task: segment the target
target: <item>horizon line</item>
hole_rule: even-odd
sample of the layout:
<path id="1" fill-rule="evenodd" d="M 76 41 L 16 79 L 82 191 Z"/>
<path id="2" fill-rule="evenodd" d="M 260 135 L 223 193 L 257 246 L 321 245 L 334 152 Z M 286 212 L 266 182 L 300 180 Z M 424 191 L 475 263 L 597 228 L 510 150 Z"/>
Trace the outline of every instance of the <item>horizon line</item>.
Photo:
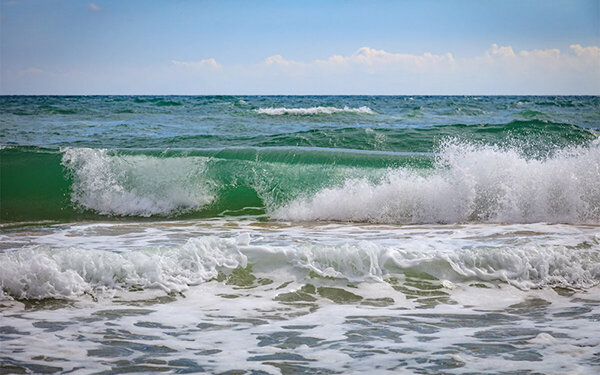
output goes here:
<path id="1" fill-rule="evenodd" d="M 390 97 L 412 97 L 416 96 L 433 97 L 446 97 L 450 96 L 461 97 L 485 97 L 536 96 L 540 97 L 547 96 L 562 96 L 566 97 L 571 96 L 600 96 L 600 92 L 596 94 L 242 94 L 244 93 L 236 94 L 0 94 L 0 97 L 32 97 L 55 96 L 67 97 L 74 96 L 87 96 L 91 97 L 96 96 L 171 96 L 175 97 L 180 96 L 210 97 L 213 96 L 245 96 L 249 97 L 254 96 L 287 96 L 292 97 L 313 96 L 364 96 L 381 97 L 385 96 Z"/>

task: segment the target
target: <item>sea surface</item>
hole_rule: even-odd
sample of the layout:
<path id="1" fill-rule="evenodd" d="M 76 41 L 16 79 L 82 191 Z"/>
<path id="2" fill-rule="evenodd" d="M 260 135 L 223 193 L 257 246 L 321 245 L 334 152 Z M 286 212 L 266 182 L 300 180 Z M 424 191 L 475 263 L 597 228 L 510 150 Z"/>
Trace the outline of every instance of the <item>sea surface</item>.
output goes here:
<path id="1" fill-rule="evenodd" d="M 87 373 L 115 374 L 137 372 L 252 374 L 594 374 L 600 373 L 600 97 L 490 96 L 102 96 L 18 97 L 0 96 L 0 373 Z"/>

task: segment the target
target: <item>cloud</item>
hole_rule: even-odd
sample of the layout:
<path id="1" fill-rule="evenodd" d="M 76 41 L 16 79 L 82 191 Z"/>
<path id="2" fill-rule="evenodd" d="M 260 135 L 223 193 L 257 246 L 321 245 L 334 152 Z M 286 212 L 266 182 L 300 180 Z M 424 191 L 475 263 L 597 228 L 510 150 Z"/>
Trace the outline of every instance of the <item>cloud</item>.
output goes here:
<path id="1" fill-rule="evenodd" d="M 98 11 L 102 10 L 102 8 L 96 4 L 94 3 L 89 3 L 88 6 L 89 9 L 93 11 Z"/>
<path id="2" fill-rule="evenodd" d="M 280 78 L 287 75 L 298 84 L 298 76 L 307 81 L 312 79 L 322 87 L 328 85 L 332 88 L 362 92 L 370 92 L 378 87 L 376 92 L 397 93 L 487 93 L 491 94 L 532 93 L 600 93 L 600 48 L 596 46 L 584 46 L 574 44 L 564 51 L 557 49 L 536 49 L 516 51 L 511 45 L 492 44 L 488 49 L 476 56 L 456 58 L 452 53 L 435 54 L 428 52 L 421 54 L 397 53 L 365 46 L 348 55 L 333 55 L 327 58 L 308 61 L 289 60 L 278 54 L 264 60 L 263 65 L 268 72 L 260 71 L 261 76 L 272 74 Z"/>
<path id="3" fill-rule="evenodd" d="M 347 56 L 334 55 L 324 60 L 317 60 L 310 62 L 299 62 L 285 59 L 280 55 L 275 55 L 267 58 L 264 62 L 268 65 L 275 65 L 283 67 L 304 68 L 314 67 L 315 68 L 348 68 L 353 66 L 374 73 L 380 68 L 387 68 L 392 67 L 416 71 L 423 71 L 429 66 L 442 63 L 449 65 L 454 62 L 453 54 L 436 55 L 429 53 L 425 53 L 422 55 L 413 55 L 409 54 L 393 53 L 368 47 L 361 47 L 351 55 Z"/>
<path id="4" fill-rule="evenodd" d="M 575 45 L 570 45 L 570 49 L 578 56 L 600 57 L 600 47 L 596 46 L 582 47 L 582 46 L 578 44 L 573 44 Z"/>
<path id="5" fill-rule="evenodd" d="M 426 52 L 418 54 L 391 51 L 365 46 L 347 54 L 335 54 L 312 60 L 293 60 L 277 53 L 251 64 L 221 65 L 214 57 L 193 61 L 171 60 L 168 64 L 127 67 L 109 67 L 94 71 L 83 69 L 73 72 L 53 72 L 45 67 L 18 67 L 13 70 L 3 70 L 2 93 L 91 94 L 95 93 L 208 94 L 332 94 L 447 95 L 566 95 L 573 94 L 600 95 L 600 47 L 573 44 L 565 48 L 531 49 L 519 50 L 510 45 L 492 44 L 474 56 L 457 56 L 451 53 L 438 53 Z"/>
<path id="6" fill-rule="evenodd" d="M 491 55 L 494 56 L 512 58 L 516 56 L 512 47 L 510 46 L 498 46 L 498 45 L 494 43 L 491 47 Z M 490 52 L 488 50 L 487 54 L 489 55 Z"/>
<path id="7" fill-rule="evenodd" d="M 361 47 L 356 52 L 351 55 L 346 57 L 337 55 L 332 56 L 326 60 L 318 60 L 315 62 L 322 64 L 339 64 L 352 63 L 370 66 L 382 64 L 398 64 L 408 66 L 419 66 L 432 63 L 441 62 L 451 62 L 454 60 L 452 55 L 448 53 L 444 55 L 436 55 L 429 53 L 425 53 L 422 55 L 416 55 L 397 53 L 391 53 L 384 50 L 379 50 L 368 47 Z"/>
<path id="8" fill-rule="evenodd" d="M 526 67 L 533 62 L 547 65 L 564 66 L 571 66 L 579 62 L 589 63 L 591 65 L 600 64 L 600 48 L 595 46 L 583 47 L 577 44 L 571 45 L 567 53 L 561 53 L 560 49 L 530 50 L 521 50 L 517 54 L 511 46 L 501 46 L 493 44 L 482 55 L 457 59 L 451 53 L 439 54 L 434 54 L 427 52 L 420 55 L 397 53 L 366 47 L 361 47 L 349 56 L 333 55 L 326 59 L 303 62 L 288 60 L 280 55 L 271 56 L 263 62 L 267 65 L 276 65 L 282 67 L 310 69 L 316 71 L 322 68 L 334 68 L 340 72 L 345 72 L 349 68 L 370 73 L 386 73 L 391 70 L 424 73 L 442 69 L 454 70 L 466 67 L 470 68 L 475 65 L 481 67 L 491 66 L 504 67 L 518 70 L 521 67 Z"/>
<path id="9" fill-rule="evenodd" d="M 280 55 L 276 55 L 269 57 L 263 62 L 267 65 L 275 65 L 283 67 L 297 68 L 297 67 L 317 69 L 321 67 L 331 67 L 340 68 L 353 66 L 366 71 L 375 73 L 388 71 L 388 68 L 425 73 L 438 68 L 455 68 L 464 66 L 492 64 L 516 67 L 520 65 L 525 66 L 528 62 L 547 63 L 567 65 L 577 61 L 592 60 L 600 57 L 600 48 L 596 46 L 583 47 L 578 44 L 571 45 L 566 53 L 561 53 L 560 49 L 530 50 L 521 50 L 517 54 L 511 46 L 501 46 L 493 44 L 482 55 L 478 56 L 456 59 L 452 53 L 434 54 L 427 52 L 420 55 L 397 53 L 366 47 L 361 47 L 349 56 L 333 55 L 326 59 L 303 62 L 288 60 Z M 587 62 L 599 64 L 600 60 Z"/>
<path id="10" fill-rule="evenodd" d="M 454 58 L 452 54 L 448 53 L 441 55 L 436 55 L 428 52 L 421 55 L 406 54 L 400 53 L 393 53 L 368 47 L 362 47 L 349 56 L 344 56 L 336 55 L 332 56 L 326 60 L 317 60 L 314 64 L 329 67 L 345 67 L 346 69 L 350 67 L 361 69 L 371 74 L 376 74 L 379 70 L 387 71 L 390 69 L 398 69 L 413 72 L 423 72 L 437 65 L 451 66 L 454 62 Z"/>
<path id="11" fill-rule="evenodd" d="M 184 61 L 172 60 L 172 64 L 176 66 L 190 69 L 195 70 L 202 70 L 208 68 L 216 69 L 220 70 L 223 67 L 213 58 L 209 58 L 207 59 L 203 59 L 199 61 L 185 62 Z"/>
<path id="12" fill-rule="evenodd" d="M 272 55 L 274 56 L 267 57 L 263 62 L 267 65 L 290 66 L 294 66 L 298 67 L 306 64 L 299 62 L 291 60 L 287 60 L 285 59 L 280 55 Z"/>

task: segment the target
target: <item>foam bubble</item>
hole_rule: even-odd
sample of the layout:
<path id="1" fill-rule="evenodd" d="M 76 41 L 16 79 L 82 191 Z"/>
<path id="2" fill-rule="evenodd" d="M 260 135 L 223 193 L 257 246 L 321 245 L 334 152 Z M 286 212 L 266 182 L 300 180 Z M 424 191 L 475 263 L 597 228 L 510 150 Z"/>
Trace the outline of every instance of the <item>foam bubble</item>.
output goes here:
<path id="1" fill-rule="evenodd" d="M 369 107 L 363 106 L 355 108 L 344 106 L 343 108 L 323 106 L 316 106 L 318 107 L 294 108 L 279 107 L 273 108 L 260 108 L 255 110 L 258 114 L 275 115 L 312 115 L 323 114 L 346 113 L 371 114 L 376 114 Z"/>
<path id="2" fill-rule="evenodd" d="M 384 178 L 376 182 L 363 178 L 348 178 L 342 185 L 324 188 L 313 195 L 300 197 L 272 211 L 272 218 L 299 221 L 328 220 L 386 223 L 436 223 L 481 222 L 525 223 L 536 222 L 565 223 L 600 223 L 600 140 L 596 140 L 588 146 L 564 149 L 543 160 L 527 158 L 515 149 L 463 143 L 447 143 L 442 148 L 433 170 L 418 170 L 402 168 L 388 171 Z"/>
<path id="3" fill-rule="evenodd" d="M 63 150 L 62 164 L 71 172 L 73 178 L 72 201 L 81 207 L 97 211 L 102 214 L 150 216 L 197 210 L 209 203 L 214 199 L 210 184 L 203 175 L 208 159 L 201 157 L 182 157 L 164 158 L 141 155 L 119 155 L 103 149 L 75 148 L 68 148 Z"/>

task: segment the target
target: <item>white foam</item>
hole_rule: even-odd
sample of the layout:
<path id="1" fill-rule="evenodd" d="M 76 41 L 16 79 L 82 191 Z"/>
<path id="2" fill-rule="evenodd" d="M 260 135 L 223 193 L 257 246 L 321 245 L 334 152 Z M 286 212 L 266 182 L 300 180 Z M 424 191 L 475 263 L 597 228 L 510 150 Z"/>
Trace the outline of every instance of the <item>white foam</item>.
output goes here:
<path id="1" fill-rule="evenodd" d="M 562 286 L 578 288 L 588 288 L 600 283 L 600 248 L 596 246 L 590 249 L 575 249 L 565 246 L 545 244 L 541 245 L 485 247 L 454 250 L 419 251 L 401 246 L 386 246 L 368 241 L 349 242 L 337 245 L 298 244 L 294 245 L 263 244 L 260 238 L 255 244 L 247 233 L 234 238 L 221 238 L 210 236 L 192 238 L 180 246 L 139 249 L 117 253 L 112 251 L 87 249 L 75 247 L 59 248 L 40 246 L 0 254 L 0 285 L 5 293 L 18 298 L 74 297 L 87 292 L 92 293 L 127 289 L 132 287 L 161 289 L 170 292 L 178 292 L 216 277 L 220 269 L 230 269 L 251 264 L 255 272 L 264 273 L 269 277 L 280 274 L 286 277 L 306 277 L 310 271 L 322 276 L 355 281 L 383 282 L 386 276 L 400 273 L 407 268 L 415 268 L 440 278 L 447 288 L 466 279 L 501 280 L 524 290 L 545 286 Z"/>
<path id="2" fill-rule="evenodd" d="M 534 338 L 528 341 L 530 342 L 530 343 L 542 345 L 552 345 L 560 342 L 561 341 L 557 339 L 548 333 L 543 332 L 539 334 Z"/>
<path id="3" fill-rule="evenodd" d="M 38 247 L 0 254 L 0 283 L 2 290 L 17 298 L 75 297 L 86 292 L 93 292 L 133 287 L 158 288 L 171 293 L 186 290 L 189 286 L 204 282 L 218 275 L 218 267 L 234 268 L 246 265 L 247 257 L 240 253 L 234 240 L 205 237 L 200 239 L 191 239 L 181 247 L 150 249 L 117 253 L 108 251 L 74 248 L 54 249 L 46 247 Z"/>
<path id="4" fill-rule="evenodd" d="M 94 210 L 103 214 L 149 216 L 159 214 L 163 215 L 196 210 L 211 202 L 214 198 L 210 184 L 203 176 L 207 159 L 202 157 L 164 158 L 141 155 L 118 155 L 104 149 L 76 148 L 65 148 L 62 160 L 63 165 L 69 170 L 73 178 L 72 201 L 84 208 Z"/>
<path id="5" fill-rule="evenodd" d="M 600 223 L 600 140 L 596 140 L 587 147 L 564 149 L 543 160 L 527 158 L 514 149 L 461 143 L 448 143 L 442 148 L 433 170 L 418 170 L 402 168 L 389 171 L 384 178 L 376 182 L 363 178 L 349 178 L 341 185 L 325 188 L 310 196 L 303 196 L 272 210 L 272 218 L 297 221 L 330 220 L 383 223 L 436 223 L 481 222 L 524 223 L 538 222 L 561 223 Z"/>
<path id="6" fill-rule="evenodd" d="M 534 288 L 547 285 L 583 288 L 588 288 L 600 283 L 600 250 L 597 246 L 593 250 L 574 249 L 562 246 L 540 245 L 536 246 L 487 248 L 472 249 L 437 255 L 437 258 L 446 260 L 453 270 L 466 277 L 475 278 L 483 280 L 503 280 L 522 289 Z"/>
<path id="7" fill-rule="evenodd" d="M 324 106 L 315 106 L 317 107 L 295 108 L 278 107 L 272 108 L 259 108 L 254 111 L 260 114 L 273 115 L 311 115 L 324 114 L 345 113 L 376 114 L 369 107 L 365 106 L 358 107 L 356 108 L 344 106 L 343 108 Z"/>

